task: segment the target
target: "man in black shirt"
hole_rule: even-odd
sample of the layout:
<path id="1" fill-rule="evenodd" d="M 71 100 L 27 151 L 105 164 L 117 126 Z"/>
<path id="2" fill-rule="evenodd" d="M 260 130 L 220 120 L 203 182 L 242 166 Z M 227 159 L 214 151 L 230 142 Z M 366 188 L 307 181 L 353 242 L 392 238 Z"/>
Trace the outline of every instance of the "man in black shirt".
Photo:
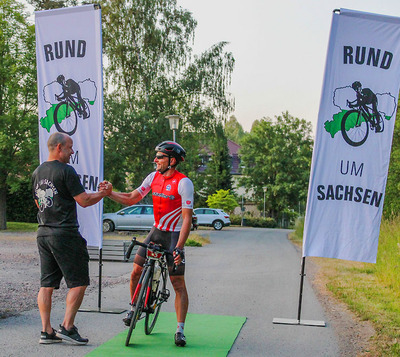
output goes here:
<path id="1" fill-rule="evenodd" d="M 39 251 L 41 268 L 41 287 L 38 294 L 38 304 L 42 322 L 42 331 L 39 343 L 46 344 L 60 342 L 64 340 L 77 344 L 87 344 L 88 339 L 80 337 L 77 329 L 74 325 L 74 319 L 83 299 L 86 288 L 89 284 L 89 277 L 88 264 L 89 258 L 86 245 L 86 240 L 79 234 L 77 217 L 76 202 L 83 207 L 88 207 L 97 203 L 111 191 L 111 185 L 100 192 L 92 193 L 86 193 L 74 168 L 68 164 L 70 157 L 74 152 L 72 148 L 73 142 L 68 135 L 56 132 L 48 138 L 49 159 L 40 165 L 34 172 L 32 177 L 33 187 L 33 196 L 39 210 L 38 215 L 38 223 L 37 242 Z M 50 320 L 52 293 L 58 287 L 63 276 L 69 289 L 66 300 L 66 310 L 63 322 L 57 332 L 52 328 Z"/>

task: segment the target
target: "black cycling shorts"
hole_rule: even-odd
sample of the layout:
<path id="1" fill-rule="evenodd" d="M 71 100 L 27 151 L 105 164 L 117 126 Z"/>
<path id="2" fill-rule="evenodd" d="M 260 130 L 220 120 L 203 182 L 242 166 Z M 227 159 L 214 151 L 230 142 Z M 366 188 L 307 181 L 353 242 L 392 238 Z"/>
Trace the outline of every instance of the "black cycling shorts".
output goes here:
<path id="1" fill-rule="evenodd" d="M 154 227 L 153 227 L 144 241 L 147 245 L 150 242 L 161 245 L 162 248 L 167 250 L 172 253 L 175 248 L 179 238 L 179 232 L 170 232 L 162 231 Z M 180 276 L 184 275 L 185 269 L 185 265 L 181 264 L 176 270 L 175 272 L 172 272 L 174 261 L 173 257 L 169 255 L 166 255 L 169 271 L 170 276 Z M 146 255 L 146 249 L 142 247 L 139 247 L 135 256 L 134 263 L 138 265 L 143 267 L 145 261 Z"/>
<path id="2" fill-rule="evenodd" d="M 41 236 L 37 237 L 37 242 L 39 251 L 41 271 L 41 287 L 48 287 L 59 288 L 62 277 L 64 277 L 68 288 L 86 286 L 90 284 L 89 273 L 89 255 L 87 249 L 87 241 L 79 234 L 75 235 L 55 236 Z"/>

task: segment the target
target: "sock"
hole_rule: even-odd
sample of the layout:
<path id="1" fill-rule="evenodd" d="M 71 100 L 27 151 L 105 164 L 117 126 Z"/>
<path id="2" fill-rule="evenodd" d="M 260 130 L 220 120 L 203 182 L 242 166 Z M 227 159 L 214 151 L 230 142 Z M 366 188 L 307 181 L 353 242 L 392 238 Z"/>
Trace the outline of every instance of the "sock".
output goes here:
<path id="1" fill-rule="evenodd" d="M 184 323 L 179 323 L 178 321 L 177 329 L 176 333 L 182 333 L 183 335 L 184 329 Z"/>

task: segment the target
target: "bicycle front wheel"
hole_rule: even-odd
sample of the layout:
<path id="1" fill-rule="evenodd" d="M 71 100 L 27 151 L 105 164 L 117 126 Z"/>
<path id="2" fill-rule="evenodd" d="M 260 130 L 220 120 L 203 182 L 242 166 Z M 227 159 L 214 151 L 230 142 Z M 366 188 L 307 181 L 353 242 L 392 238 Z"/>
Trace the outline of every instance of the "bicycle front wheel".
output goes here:
<path id="1" fill-rule="evenodd" d="M 58 131 L 66 134 L 70 136 L 74 134 L 77 128 L 77 115 L 76 111 L 70 103 L 66 102 L 60 102 L 56 107 L 53 115 L 54 123 Z"/>
<path id="2" fill-rule="evenodd" d="M 146 296 L 147 289 L 150 281 L 151 274 L 151 270 L 152 269 L 148 268 L 144 272 L 144 277 L 142 281 L 142 285 L 137 299 L 136 304 L 128 332 L 125 343 L 125 346 L 129 346 L 130 339 L 134 328 L 135 328 L 136 324 L 140 317 L 143 310 Z"/>
<path id="3" fill-rule="evenodd" d="M 363 144 L 366 140 L 368 136 L 369 130 L 368 120 L 357 110 L 349 110 L 343 117 L 341 124 L 341 129 L 342 135 L 344 139 L 349 145 L 357 147 Z"/>
<path id="4" fill-rule="evenodd" d="M 156 323 L 161 307 L 162 303 L 165 302 L 166 283 L 166 279 L 167 271 L 163 269 L 160 278 L 157 284 L 157 289 L 154 291 L 152 291 L 152 298 L 150 302 L 148 311 L 146 311 L 145 322 L 145 334 L 148 335 L 152 332 Z"/>

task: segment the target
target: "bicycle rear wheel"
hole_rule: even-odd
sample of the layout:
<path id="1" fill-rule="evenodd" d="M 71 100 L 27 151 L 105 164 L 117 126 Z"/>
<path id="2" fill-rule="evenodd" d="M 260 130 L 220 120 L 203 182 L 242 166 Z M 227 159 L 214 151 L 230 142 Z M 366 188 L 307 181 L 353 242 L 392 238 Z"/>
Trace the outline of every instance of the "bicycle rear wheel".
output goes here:
<path id="1" fill-rule="evenodd" d="M 66 102 L 60 102 L 56 107 L 53 115 L 54 123 L 58 131 L 72 136 L 75 132 L 77 128 L 77 120 L 78 120 L 76 111 L 70 103 Z"/>
<path id="2" fill-rule="evenodd" d="M 137 299 L 136 304 L 132 318 L 128 333 L 126 338 L 125 345 L 125 346 L 129 346 L 130 339 L 134 328 L 135 328 L 136 324 L 140 317 L 143 310 L 146 296 L 147 287 L 148 287 L 152 271 L 152 269 L 148 268 L 147 267 L 145 272 L 144 270 L 144 277 L 142 281 L 142 285 Z"/>
<path id="3" fill-rule="evenodd" d="M 152 312 L 146 310 L 145 323 L 145 334 L 148 335 L 152 332 L 156 323 L 161 307 L 162 303 L 166 301 L 165 297 L 166 287 L 166 279 L 167 271 L 163 270 L 160 276 L 160 279 L 157 285 L 157 289 L 154 291 L 152 291 L 152 298 L 150 306 Z"/>
<path id="4" fill-rule="evenodd" d="M 343 117 L 341 125 L 341 129 L 342 135 L 344 139 L 349 145 L 357 147 L 363 144 L 366 140 L 368 136 L 369 130 L 368 120 L 357 110 L 349 110 Z"/>

